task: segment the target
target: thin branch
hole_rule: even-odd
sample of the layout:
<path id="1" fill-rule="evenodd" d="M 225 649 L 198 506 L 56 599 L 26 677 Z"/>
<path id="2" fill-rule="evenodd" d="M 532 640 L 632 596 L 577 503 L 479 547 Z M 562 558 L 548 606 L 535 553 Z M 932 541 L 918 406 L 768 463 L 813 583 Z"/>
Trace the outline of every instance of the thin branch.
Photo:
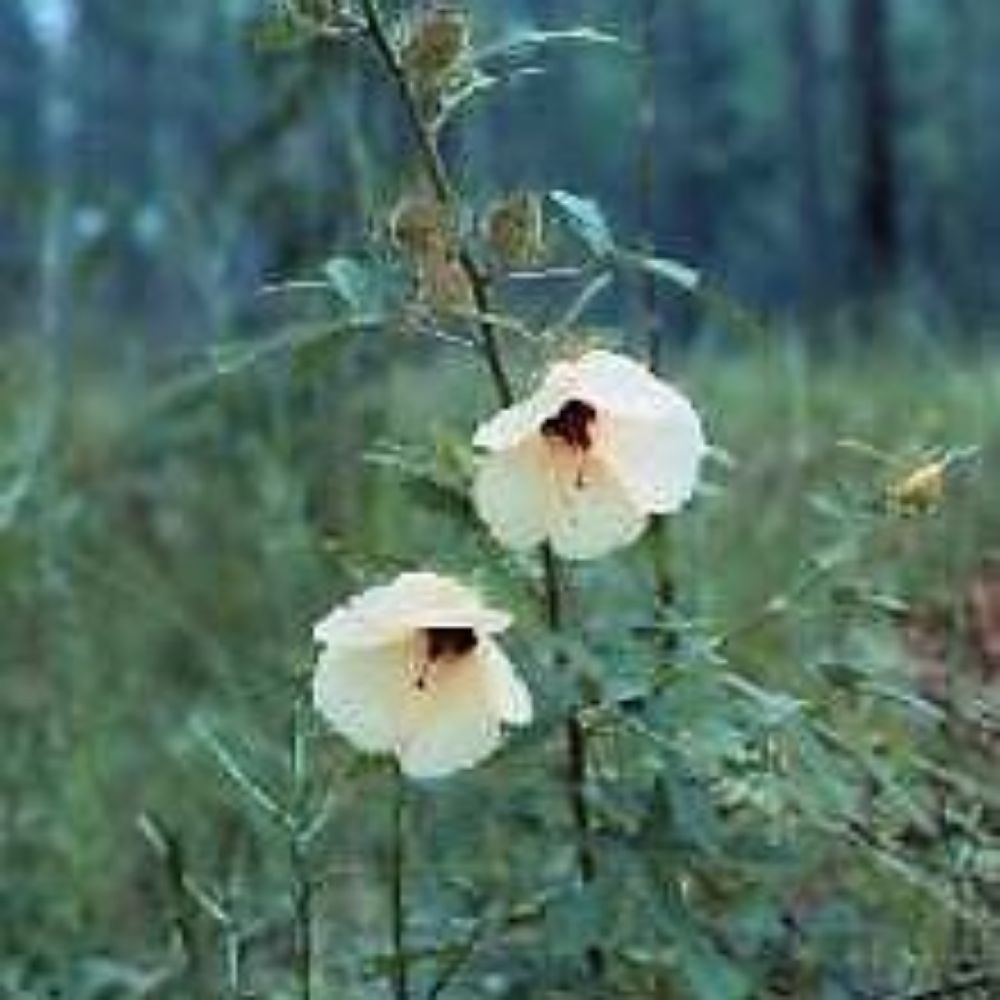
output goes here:
<path id="1" fill-rule="evenodd" d="M 434 133 L 421 114 L 420 103 L 390 38 L 377 0 L 361 0 L 368 33 L 385 70 L 394 83 L 419 152 L 424 171 L 438 201 L 451 213 L 456 209 L 458 201 Z M 509 407 L 514 398 L 512 386 L 500 353 L 494 323 L 486 317 L 493 312 L 490 305 L 489 281 L 465 246 L 459 249 L 458 262 L 470 287 L 477 312 L 482 348 L 501 404 Z"/>
<path id="2" fill-rule="evenodd" d="M 577 295 L 559 318 L 544 332 L 543 337 L 551 338 L 570 329 L 575 325 L 590 306 L 592 302 L 613 284 L 613 276 L 606 271 L 602 271 L 589 281 Z"/>
<path id="3" fill-rule="evenodd" d="M 393 80 L 418 149 L 427 178 L 439 202 L 451 214 L 456 213 L 459 203 L 434 132 L 421 114 L 420 103 L 390 38 L 377 0 L 362 0 L 362 8 L 370 38 L 388 75 Z M 465 246 L 459 249 L 458 261 L 471 288 L 479 326 L 482 351 L 500 402 L 504 406 L 510 406 L 514 399 L 512 384 L 505 366 L 496 333 L 488 279 Z M 569 758 L 569 791 L 578 840 L 578 863 L 582 881 L 587 884 L 595 879 L 596 867 L 591 841 L 589 812 L 585 793 L 587 777 L 586 732 L 577 714 L 573 713 L 567 721 L 567 746 Z M 550 546 L 543 546 L 541 554 L 545 586 L 545 604 L 550 628 L 554 633 L 561 628 L 561 589 L 559 568 Z M 604 957 L 598 946 L 590 946 L 587 953 L 588 966 L 595 979 L 603 973 Z M 399 981 L 406 969 L 404 965 L 397 968 L 397 1000 L 405 998 L 405 977 Z M 394 912 L 401 914 L 401 898 Z M 400 923 L 395 930 L 401 934 Z"/>
<path id="4" fill-rule="evenodd" d="M 427 1000 L 436 1000 L 468 963 L 474 953 L 485 937 L 489 929 L 489 924 L 486 917 L 478 919 L 450 962 L 446 964 L 437 977 L 427 994 Z"/>
<path id="5" fill-rule="evenodd" d="M 203 951 L 195 903 L 192 897 L 183 846 L 178 836 L 168 829 L 163 822 L 149 813 L 143 813 L 138 820 L 139 829 L 156 852 L 162 864 L 170 896 L 172 921 L 184 962 L 184 973 L 191 996 L 197 1000 L 207 1000 L 211 995 L 207 974 L 207 961 Z"/>
<path id="6" fill-rule="evenodd" d="M 291 821 L 288 840 L 289 858 L 292 882 L 293 938 L 293 960 L 300 1000 L 311 1000 L 313 993 L 313 885 L 306 834 L 309 826 L 307 815 L 308 797 L 305 721 L 305 687 L 296 693 L 290 730 L 289 754 L 292 784 Z"/>
<path id="7" fill-rule="evenodd" d="M 973 991 L 1000 988 L 1000 974 L 994 971 L 984 970 L 956 980 L 931 988 L 894 996 L 888 1000 L 945 1000 L 945 998 L 958 997 Z"/>
<path id="8" fill-rule="evenodd" d="M 657 167 L 656 137 L 658 112 L 656 82 L 657 57 L 656 0 L 642 0 L 639 15 L 638 101 L 637 107 L 638 154 L 636 183 L 641 236 L 644 252 L 652 255 L 655 245 L 655 183 Z M 666 618 L 677 604 L 677 586 L 671 563 L 671 534 L 669 521 L 662 515 L 654 518 L 650 530 L 650 547 L 653 578 L 659 610 Z M 657 320 L 658 308 L 657 278 L 654 274 L 646 270 L 639 274 L 638 309 L 641 329 L 645 335 L 649 367 L 655 374 L 661 369 L 662 353 L 661 330 Z M 668 655 L 674 652 L 680 641 L 676 629 L 670 627 L 663 637 L 663 649 Z"/>
<path id="9" fill-rule="evenodd" d="M 408 969 L 405 936 L 405 907 L 404 884 L 405 849 L 405 787 L 403 777 L 397 766 L 393 773 L 394 787 L 392 797 L 392 833 L 390 887 L 391 925 L 393 962 L 392 967 L 393 988 L 395 1000 L 408 1000 L 409 994 Z"/>
<path id="10" fill-rule="evenodd" d="M 637 64 L 639 69 L 639 97 L 637 107 L 637 121 L 639 145 L 637 172 L 638 210 L 641 234 L 645 252 L 652 254 L 655 240 L 654 225 L 655 211 L 654 200 L 656 169 L 656 128 L 657 120 L 656 57 L 657 53 L 655 0 L 642 0 L 640 15 L 640 56 Z M 657 320 L 657 289 L 655 276 L 647 272 L 640 276 L 639 306 L 641 327 L 646 334 L 649 363 L 654 372 L 660 367 L 660 332 Z"/>
<path id="11" fill-rule="evenodd" d="M 597 873 L 596 857 L 593 848 L 590 810 L 587 798 L 588 762 L 587 733 L 579 712 L 572 711 L 565 722 L 565 734 L 567 754 L 567 793 L 576 835 L 577 866 L 581 884 L 587 886 L 595 881 Z M 553 635 L 557 635 L 563 627 L 562 589 L 557 561 L 551 546 L 547 544 L 542 547 L 542 558 L 545 588 L 545 602 L 548 626 Z M 591 943 L 586 948 L 586 959 L 589 972 L 594 980 L 601 980 L 605 966 L 604 953 L 598 945 Z"/>

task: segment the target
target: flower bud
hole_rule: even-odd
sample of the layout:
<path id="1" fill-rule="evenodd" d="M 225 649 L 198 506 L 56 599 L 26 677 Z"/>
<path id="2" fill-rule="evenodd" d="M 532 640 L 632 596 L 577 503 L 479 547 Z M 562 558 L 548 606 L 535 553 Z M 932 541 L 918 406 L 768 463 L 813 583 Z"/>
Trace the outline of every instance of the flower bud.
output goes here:
<path id="1" fill-rule="evenodd" d="M 938 507 L 944 498 L 946 465 L 945 461 L 933 461 L 920 466 L 889 486 L 887 492 L 887 498 L 891 508 L 901 513 L 908 514 L 925 513 Z"/>

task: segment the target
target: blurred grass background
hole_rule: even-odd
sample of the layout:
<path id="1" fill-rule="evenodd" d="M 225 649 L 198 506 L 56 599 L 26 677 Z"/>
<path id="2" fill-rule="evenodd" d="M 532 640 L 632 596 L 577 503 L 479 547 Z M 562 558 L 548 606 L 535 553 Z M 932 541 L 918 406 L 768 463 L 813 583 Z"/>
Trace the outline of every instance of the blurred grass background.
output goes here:
<path id="1" fill-rule="evenodd" d="M 129 996 L 169 955 L 171 901 L 159 863 L 136 823 L 140 814 L 153 813 L 182 839 L 191 870 L 231 898 L 246 918 L 254 962 L 282 969 L 283 854 L 266 850 L 259 820 L 213 759 L 208 733 L 220 734 L 268 782 L 281 782 L 292 668 L 309 655 L 309 626 L 335 596 L 404 562 L 450 568 L 482 564 L 485 541 L 464 542 L 390 469 L 363 461 L 364 447 L 343 431 L 363 425 L 369 442 L 461 439 L 473 429 L 469 416 L 491 405 L 467 359 L 444 348 L 434 363 L 386 362 L 381 382 L 341 384 L 370 346 L 362 339 L 332 343 L 309 375 L 294 382 L 281 359 L 168 397 L 143 390 L 101 368 L 77 367 L 59 387 L 29 345 L 7 345 L 3 370 L 4 478 L 0 540 L 3 592 L 0 785 L 4 803 L 0 906 L 4 996 Z M 723 631 L 751 622 L 737 645 L 746 676 L 786 692 L 826 698 L 849 738 L 907 746 L 915 723 L 903 720 L 873 733 L 849 691 L 832 707 L 821 675 L 839 662 L 919 688 L 921 663 L 905 639 L 904 623 L 924 610 L 943 620 L 958 713 L 974 717 L 977 705 L 1000 711 L 961 626 L 971 581 L 1000 543 L 998 491 L 1000 368 L 990 357 L 961 357 L 932 346 L 856 349 L 821 358 L 779 338 L 724 359 L 712 350 L 678 359 L 678 376 L 704 410 L 713 442 L 731 458 L 713 463 L 706 493 L 676 524 L 674 550 L 683 612 Z M 377 879 L 385 833 L 385 779 L 334 738 L 319 741 L 316 766 L 332 797 L 325 963 L 346 962 L 345 941 L 377 953 L 384 919 Z M 427 796 L 421 810 L 429 831 L 450 829 L 437 872 L 430 832 L 418 877 L 445 884 L 468 852 L 472 868 L 515 896 L 520 877 L 503 841 L 491 852 L 453 830 L 476 830 L 494 845 L 497 829 L 482 831 L 468 783 L 531 826 L 521 795 L 509 788 L 511 767 L 535 787 L 546 769 L 512 759 Z M 950 478 L 941 510 L 916 518 L 889 517 L 882 508 L 885 485 L 933 453 L 974 444 L 981 453 Z M 883 889 L 874 894 L 919 962 L 935 966 L 927 941 L 947 954 L 947 912 L 931 902 L 889 898 Z M 992 756 L 958 725 L 951 736 L 931 726 L 921 752 L 975 786 L 992 787 Z M 626 616 L 649 582 L 646 554 L 639 552 L 621 577 L 587 570 L 586 599 L 603 620 Z M 773 616 L 756 617 L 772 598 L 796 587 L 816 556 L 831 551 L 837 568 Z M 838 873 L 799 875 L 821 895 L 865 875 L 855 860 Z M 857 543 L 859 519 L 868 514 L 878 528 Z M 874 458 L 849 441 L 884 450 L 889 462 Z"/>

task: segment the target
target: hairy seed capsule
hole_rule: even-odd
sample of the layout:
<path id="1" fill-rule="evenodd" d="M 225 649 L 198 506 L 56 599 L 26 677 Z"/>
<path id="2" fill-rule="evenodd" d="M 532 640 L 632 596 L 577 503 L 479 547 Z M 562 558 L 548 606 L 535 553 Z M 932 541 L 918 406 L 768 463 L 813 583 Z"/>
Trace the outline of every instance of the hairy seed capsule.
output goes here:
<path id="1" fill-rule="evenodd" d="M 390 232 L 395 245 L 403 252 L 417 259 L 446 255 L 452 241 L 451 232 L 446 211 L 437 201 L 424 197 L 406 196 L 398 202 L 390 215 Z"/>
<path id="2" fill-rule="evenodd" d="M 500 262 L 509 267 L 527 267 L 537 263 L 544 255 L 544 222 L 540 199 L 536 194 L 529 192 L 517 192 L 495 203 L 489 208 L 484 223 L 485 237 L 489 246 Z"/>
<path id="3" fill-rule="evenodd" d="M 467 15 L 458 9 L 442 7 L 433 9 L 419 17 L 411 26 L 401 54 L 402 63 L 416 85 L 422 90 L 437 89 L 444 77 L 455 68 L 467 51 L 469 43 L 469 27 Z"/>

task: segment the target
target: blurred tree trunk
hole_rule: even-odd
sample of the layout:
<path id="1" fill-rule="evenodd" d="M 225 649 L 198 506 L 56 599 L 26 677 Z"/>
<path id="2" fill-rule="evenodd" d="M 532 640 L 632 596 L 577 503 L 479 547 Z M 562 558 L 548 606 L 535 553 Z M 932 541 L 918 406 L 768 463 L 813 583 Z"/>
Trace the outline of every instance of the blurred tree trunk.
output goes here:
<path id="1" fill-rule="evenodd" d="M 989 93 L 991 81 L 982 86 L 981 75 L 984 67 L 993 76 L 993 60 L 987 45 L 982 45 L 980 6 L 972 0 L 952 0 L 948 8 L 948 29 L 946 37 L 951 55 L 948 92 L 944 97 L 948 103 L 949 140 L 955 152 L 950 187 L 957 204 L 951 225 L 945 225 L 953 237 L 948 241 L 948 260 L 942 262 L 954 300 L 950 303 L 963 326 L 974 327 L 982 323 L 987 313 L 992 281 L 990 271 L 990 249 L 984 239 L 985 232 L 982 220 L 989 217 L 992 194 L 983 195 L 991 188 L 984 169 L 982 123 L 990 117 L 992 104 Z"/>
<path id="2" fill-rule="evenodd" d="M 39 260 L 39 287 L 38 320 L 41 334 L 49 345 L 55 369 L 62 377 L 67 370 L 70 347 L 72 294 L 70 248 L 70 218 L 74 197 L 74 137 L 78 108 L 73 82 L 77 33 L 75 0 L 60 0 L 40 9 L 29 10 L 35 17 L 34 29 L 43 55 L 41 82 L 41 134 L 45 199 Z"/>
<path id="3" fill-rule="evenodd" d="M 670 251 L 700 267 L 709 263 L 718 244 L 716 205 L 722 203 L 723 192 L 730 166 L 725 157 L 731 138 L 729 55 L 725 47 L 724 25 L 713 20 L 704 0 L 675 0 L 664 8 L 664 36 L 667 40 L 662 55 L 663 74 L 658 76 L 658 88 L 670 96 L 670 104 L 662 107 L 664 145 L 673 161 L 666 165 L 671 178 Z M 684 340 L 692 339 L 697 329 L 698 313 L 690 298 L 678 299 L 669 320 Z"/>
<path id="4" fill-rule="evenodd" d="M 40 83 L 42 68 L 41 48 L 32 32 L 24 3 L 0 3 L 0 106 L 3 110 L 0 120 L 0 323 L 20 323 L 28 320 L 31 295 L 35 292 L 39 234 L 38 229 L 39 207 L 44 191 L 40 178 L 42 173 Z"/>
<path id="5" fill-rule="evenodd" d="M 638 62 L 637 159 L 636 170 L 638 227 L 640 239 L 646 252 L 653 253 L 656 247 L 656 188 L 658 161 L 656 153 L 657 125 L 657 91 L 656 84 L 658 57 L 657 0 L 639 0 L 638 27 L 640 56 Z M 658 292 L 656 280 L 651 274 L 645 274 L 640 279 L 638 310 L 638 329 L 645 342 L 648 357 L 653 368 L 658 370 L 661 354 L 661 328 L 657 318 Z"/>
<path id="6" fill-rule="evenodd" d="M 899 274 L 899 234 L 897 178 L 893 138 L 894 110 L 889 0 L 849 0 L 849 31 L 853 93 L 853 114 L 857 138 L 858 165 L 854 205 L 857 244 L 855 258 L 857 271 L 856 286 L 865 308 L 887 302 L 894 292 Z"/>
<path id="7" fill-rule="evenodd" d="M 827 118 L 823 97 L 823 77 L 816 10 L 813 0 L 788 0 L 786 23 L 786 41 L 790 65 L 789 114 L 794 134 L 794 155 L 796 174 L 796 203 L 802 312 L 809 323 L 820 321 L 830 297 L 832 265 L 830 250 L 831 245 L 823 163 L 823 128 Z"/>

